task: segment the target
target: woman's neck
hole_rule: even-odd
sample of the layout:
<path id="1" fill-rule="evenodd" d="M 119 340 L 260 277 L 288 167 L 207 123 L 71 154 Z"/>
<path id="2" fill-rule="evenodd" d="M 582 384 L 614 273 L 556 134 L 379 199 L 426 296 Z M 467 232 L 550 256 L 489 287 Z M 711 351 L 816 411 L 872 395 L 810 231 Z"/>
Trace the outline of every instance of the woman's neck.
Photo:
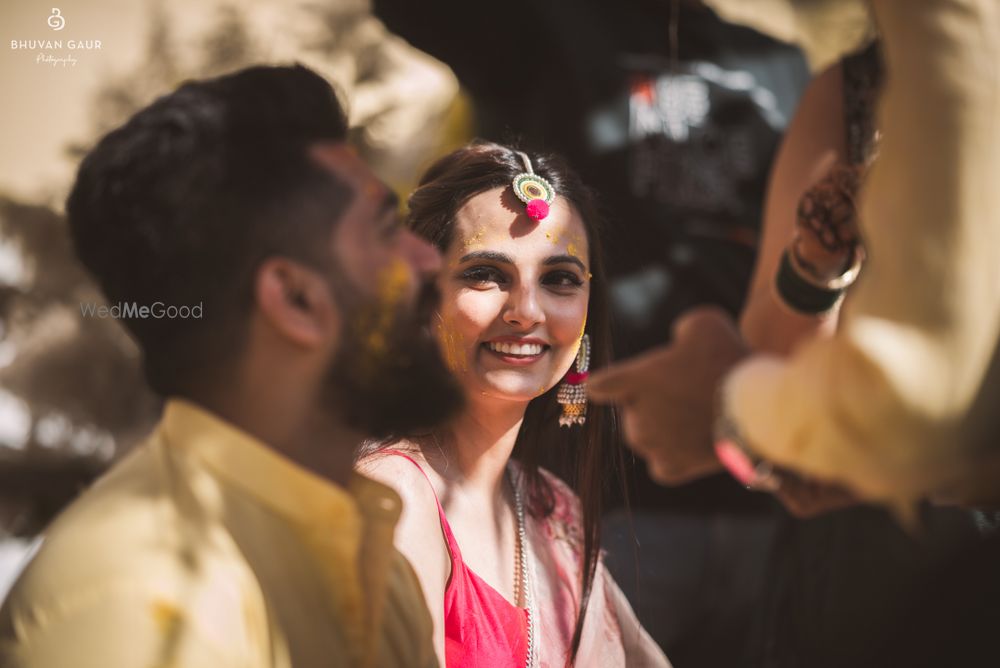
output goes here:
<path id="1" fill-rule="evenodd" d="M 440 434 L 437 439 L 440 450 L 432 446 L 424 449 L 424 456 L 447 482 L 461 488 L 463 492 L 488 499 L 497 498 L 502 494 L 504 472 L 513 450 L 528 403 L 502 401 L 485 397 L 469 400 L 465 411 L 444 430 Z"/>

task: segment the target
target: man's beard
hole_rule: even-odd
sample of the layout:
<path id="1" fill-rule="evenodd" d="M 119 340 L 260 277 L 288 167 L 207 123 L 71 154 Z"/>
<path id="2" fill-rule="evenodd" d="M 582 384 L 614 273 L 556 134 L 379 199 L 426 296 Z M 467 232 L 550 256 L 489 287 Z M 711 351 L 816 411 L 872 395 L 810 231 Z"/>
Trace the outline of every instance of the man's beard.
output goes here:
<path id="1" fill-rule="evenodd" d="M 328 399 L 346 424 L 375 439 L 418 435 L 439 426 L 458 412 L 464 404 L 464 392 L 445 364 L 436 341 L 431 334 L 429 324 L 439 302 L 439 291 L 431 281 L 424 285 L 414 308 L 378 304 L 378 297 L 363 302 L 357 298 L 357 292 L 339 284 L 334 291 L 345 315 L 341 344 L 329 372 L 326 384 Z"/>

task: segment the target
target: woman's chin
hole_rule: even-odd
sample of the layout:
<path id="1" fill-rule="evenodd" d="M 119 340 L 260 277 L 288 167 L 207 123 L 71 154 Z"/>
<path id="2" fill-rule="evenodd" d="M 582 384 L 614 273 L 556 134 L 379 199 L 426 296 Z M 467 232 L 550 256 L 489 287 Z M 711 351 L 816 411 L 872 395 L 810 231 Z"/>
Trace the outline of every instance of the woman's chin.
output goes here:
<path id="1" fill-rule="evenodd" d="M 466 390 L 471 397 L 475 396 L 484 397 L 500 401 L 527 403 L 545 393 L 551 386 L 541 382 L 532 382 L 526 383 L 521 379 L 517 379 L 518 382 L 508 382 L 512 379 L 503 379 L 489 378 L 481 383 L 477 383 L 475 388 L 466 387 Z"/>

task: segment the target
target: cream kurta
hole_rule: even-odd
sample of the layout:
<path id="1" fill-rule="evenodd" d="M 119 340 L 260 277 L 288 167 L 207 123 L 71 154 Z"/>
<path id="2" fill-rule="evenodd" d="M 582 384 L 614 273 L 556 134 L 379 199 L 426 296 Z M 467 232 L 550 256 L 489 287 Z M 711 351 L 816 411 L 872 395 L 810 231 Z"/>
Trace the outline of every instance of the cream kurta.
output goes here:
<path id="1" fill-rule="evenodd" d="M 808 341 L 789 361 L 754 357 L 737 368 L 724 385 L 729 410 L 753 448 L 774 461 L 821 478 L 844 481 L 874 499 L 903 501 L 953 485 L 968 488 L 982 462 L 966 437 L 966 416 L 980 389 L 1000 334 L 1000 3 L 996 0 L 874 0 L 871 4 L 883 43 L 888 75 L 877 122 L 883 133 L 881 149 L 862 197 L 860 224 L 870 260 L 842 310 L 840 329 L 832 339 Z M 807 21 L 810 2 L 789 0 L 780 3 L 799 21 Z M 708 0 L 724 14 L 736 6 L 743 12 L 756 4 L 745 0 Z M 859 2 L 819 2 L 853 11 Z M 756 28 L 766 28 L 770 15 L 759 11 Z"/>
<path id="2" fill-rule="evenodd" d="M 304 470 L 261 443 L 192 404 L 174 400 L 168 403 L 162 422 L 150 438 L 66 510 L 49 529 L 42 548 L 12 590 L 0 616 L 0 666 L 34 668 L 289 668 L 345 666 L 435 666 L 430 617 L 412 568 L 391 545 L 401 506 L 398 496 L 388 488 L 357 475 L 346 491 Z"/>

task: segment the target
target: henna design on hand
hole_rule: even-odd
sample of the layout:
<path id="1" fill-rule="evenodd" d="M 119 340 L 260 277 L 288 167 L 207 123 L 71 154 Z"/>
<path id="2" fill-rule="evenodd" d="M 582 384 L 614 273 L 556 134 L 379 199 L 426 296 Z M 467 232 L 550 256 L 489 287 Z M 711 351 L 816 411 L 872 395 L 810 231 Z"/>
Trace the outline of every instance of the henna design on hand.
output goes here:
<path id="1" fill-rule="evenodd" d="M 797 224 L 800 232 L 811 234 L 828 253 L 846 254 L 853 250 L 858 241 L 857 216 L 855 198 L 862 175 L 862 168 L 838 164 L 826 176 L 807 191 L 799 201 Z"/>

